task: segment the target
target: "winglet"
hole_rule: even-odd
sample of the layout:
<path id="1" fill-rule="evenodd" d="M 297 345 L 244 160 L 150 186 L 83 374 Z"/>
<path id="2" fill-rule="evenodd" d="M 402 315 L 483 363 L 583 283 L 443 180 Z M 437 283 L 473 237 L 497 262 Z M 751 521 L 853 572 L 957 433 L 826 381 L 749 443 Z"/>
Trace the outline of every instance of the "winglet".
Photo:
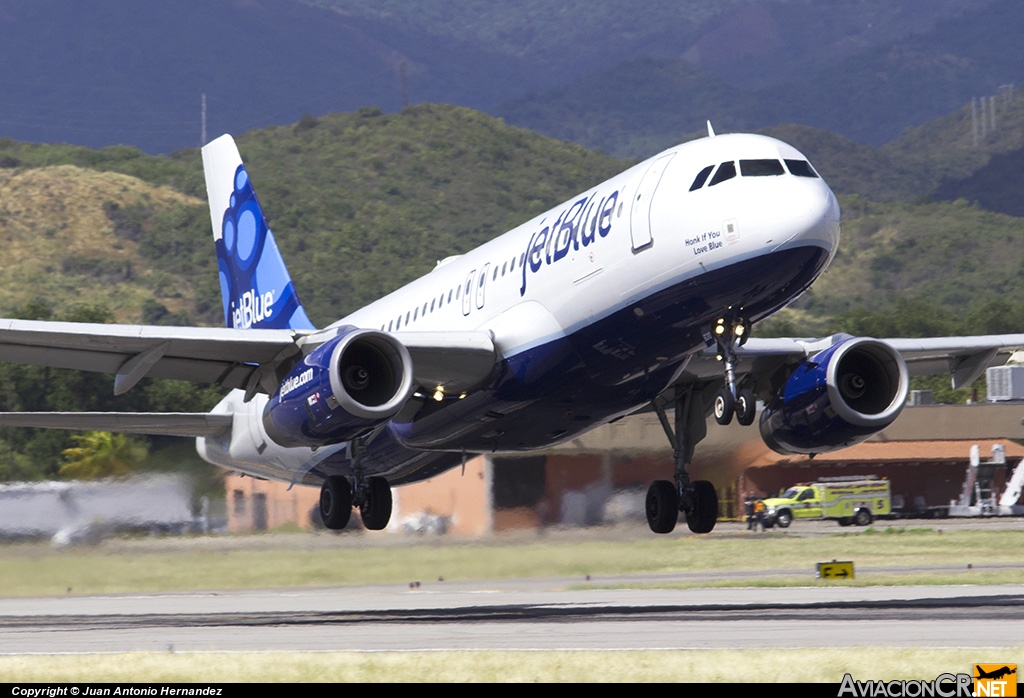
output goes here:
<path id="1" fill-rule="evenodd" d="M 258 201 L 236 146 L 230 135 L 223 135 L 202 148 L 202 152 L 214 239 L 216 248 L 226 326 L 230 328 L 314 329 L 301 303 Z"/>

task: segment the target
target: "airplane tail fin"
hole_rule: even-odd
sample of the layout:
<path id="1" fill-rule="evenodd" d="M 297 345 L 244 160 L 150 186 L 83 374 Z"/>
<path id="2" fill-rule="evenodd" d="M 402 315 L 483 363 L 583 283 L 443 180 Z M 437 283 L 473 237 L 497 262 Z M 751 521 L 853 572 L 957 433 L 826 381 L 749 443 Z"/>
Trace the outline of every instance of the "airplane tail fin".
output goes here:
<path id="1" fill-rule="evenodd" d="M 314 329 L 299 299 L 282 257 L 264 216 L 232 136 L 226 134 L 203 146 L 202 152 L 213 234 L 216 248 L 226 326 L 230 328 Z"/>

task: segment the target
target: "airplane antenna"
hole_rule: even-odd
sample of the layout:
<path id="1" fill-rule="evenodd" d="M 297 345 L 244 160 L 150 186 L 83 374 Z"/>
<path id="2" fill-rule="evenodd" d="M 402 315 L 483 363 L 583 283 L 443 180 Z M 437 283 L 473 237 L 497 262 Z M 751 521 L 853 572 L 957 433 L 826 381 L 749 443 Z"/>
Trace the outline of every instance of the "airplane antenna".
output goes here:
<path id="1" fill-rule="evenodd" d="M 716 135 L 710 120 L 707 120 L 706 124 L 707 122 L 708 137 L 713 137 Z"/>
<path id="2" fill-rule="evenodd" d="M 976 98 L 972 98 L 971 104 L 972 120 L 973 147 L 974 145 L 975 149 L 978 145 L 978 135 L 977 112 Z"/>
<path id="3" fill-rule="evenodd" d="M 407 71 L 407 62 L 403 60 L 399 65 L 400 73 L 402 97 L 403 109 L 409 107 L 409 105 Z"/>

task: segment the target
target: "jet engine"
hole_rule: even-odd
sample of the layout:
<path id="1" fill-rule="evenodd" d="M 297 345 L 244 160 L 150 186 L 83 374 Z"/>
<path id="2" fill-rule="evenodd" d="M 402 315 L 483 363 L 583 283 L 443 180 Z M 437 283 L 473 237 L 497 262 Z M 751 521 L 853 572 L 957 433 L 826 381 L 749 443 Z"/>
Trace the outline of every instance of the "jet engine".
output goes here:
<path id="1" fill-rule="evenodd" d="M 263 423 L 268 435 L 277 443 L 284 446 L 318 446 L 350 440 L 361 435 L 393 417 L 407 401 L 414 388 L 411 356 L 408 351 L 395 337 L 379 331 L 351 328 L 316 348 L 293 367 L 269 400 L 263 414 Z"/>
<path id="2" fill-rule="evenodd" d="M 891 424 L 900 413 L 906 401 L 909 388 L 908 370 L 902 356 L 889 345 L 876 339 L 848 337 L 799 364 L 786 381 L 779 394 L 762 412 L 759 424 L 762 437 L 769 447 L 781 454 L 813 454 L 829 452 L 860 443 Z"/>

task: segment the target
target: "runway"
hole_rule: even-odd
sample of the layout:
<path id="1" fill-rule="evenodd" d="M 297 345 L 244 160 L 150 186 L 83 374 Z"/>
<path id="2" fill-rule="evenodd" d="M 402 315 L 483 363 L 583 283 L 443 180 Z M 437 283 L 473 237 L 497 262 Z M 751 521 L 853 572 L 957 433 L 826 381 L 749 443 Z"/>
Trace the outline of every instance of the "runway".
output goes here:
<path id="1" fill-rule="evenodd" d="M 786 648 L 880 646 L 942 648 L 993 647 L 1024 644 L 1024 591 L 1018 586 L 731 588 L 670 590 L 590 588 L 579 578 L 489 582 L 428 582 L 414 588 L 391 586 L 237 592 L 73 597 L 0 600 L 0 654 L 156 651 L 313 651 L 336 650 L 393 651 L 474 649 L 536 650 L 567 649 L 627 650 L 634 649 Z M 659 582 L 660 576 L 630 577 L 630 586 Z M 619 579 L 591 580 L 591 587 L 618 584 Z"/>

